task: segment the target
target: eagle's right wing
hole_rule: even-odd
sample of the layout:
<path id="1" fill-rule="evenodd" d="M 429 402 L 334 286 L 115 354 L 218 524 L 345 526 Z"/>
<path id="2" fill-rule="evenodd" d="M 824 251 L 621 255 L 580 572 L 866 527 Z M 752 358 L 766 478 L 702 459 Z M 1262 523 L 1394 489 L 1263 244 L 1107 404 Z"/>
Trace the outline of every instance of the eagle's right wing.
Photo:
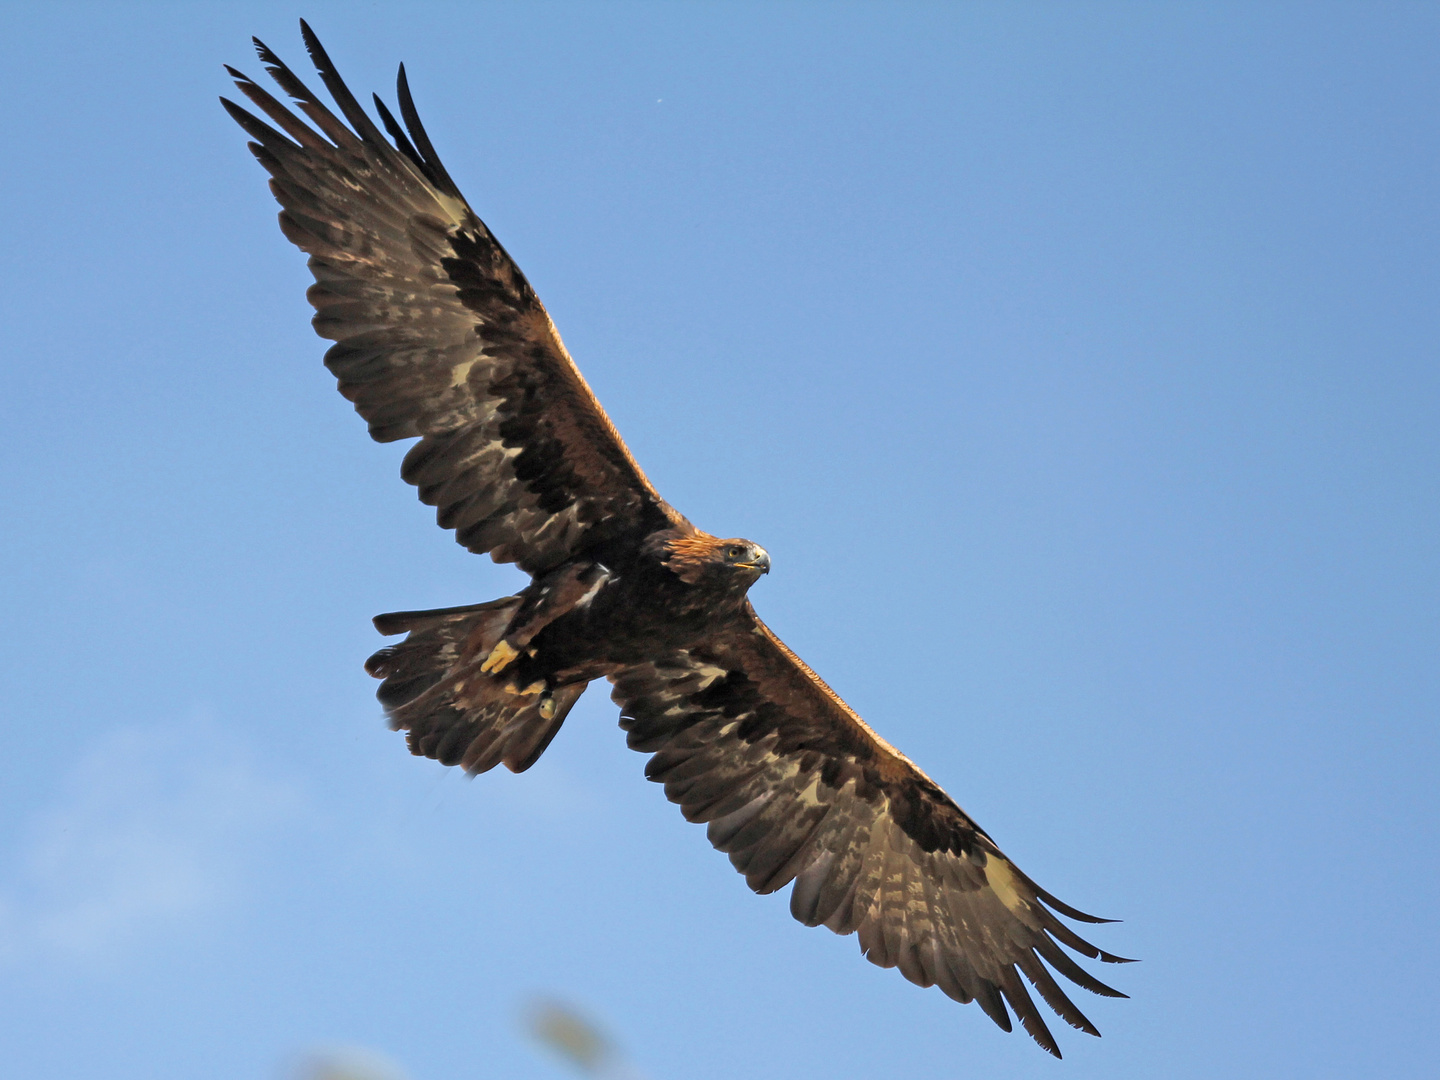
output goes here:
<path id="1" fill-rule="evenodd" d="M 611 679 L 630 747 L 653 755 L 645 769 L 690 821 L 708 823 L 708 835 L 757 893 L 771 893 L 794 881 L 789 907 L 797 920 L 845 934 L 857 932 L 863 953 L 880 967 L 897 967 L 913 983 L 937 986 L 960 1003 L 975 1000 L 1000 1027 L 1010 1030 L 1007 1002 L 1030 1035 L 1057 1058 L 1061 1053 L 1016 969 L 1060 1017 L 1089 1034 L 1099 1033 L 1059 986 L 1042 960 L 1076 984 L 1104 996 L 1124 996 L 1088 974 L 1059 945 L 1095 959 L 1124 962 L 1077 936 L 1054 912 L 1088 922 L 1104 922 L 1067 906 L 1038 886 L 1008 860 L 987 834 L 916 766 L 876 734 L 746 607 L 745 617 L 700 646 L 621 671 Z"/>

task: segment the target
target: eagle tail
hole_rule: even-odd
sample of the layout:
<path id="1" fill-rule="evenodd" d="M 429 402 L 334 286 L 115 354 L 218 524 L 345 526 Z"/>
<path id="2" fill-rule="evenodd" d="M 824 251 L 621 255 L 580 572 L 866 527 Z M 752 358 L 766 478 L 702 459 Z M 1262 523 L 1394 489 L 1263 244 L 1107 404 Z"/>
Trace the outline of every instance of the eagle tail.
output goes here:
<path id="1" fill-rule="evenodd" d="M 511 693 L 500 680 L 481 671 L 483 662 L 501 638 L 522 601 L 514 595 L 479 605 L 378 615 L 373 622 L 383 635 L 408 634 L 403 642 L 377 651 L 366 663 L 366 671 L 383 681 L 377 693 L 394 730 L 405 730 L 411 752 L 480 774 L 502 763 L 514 773 L 531 767 L 551 742 L 586 683 L 562 687 L 544 695 Z"/>

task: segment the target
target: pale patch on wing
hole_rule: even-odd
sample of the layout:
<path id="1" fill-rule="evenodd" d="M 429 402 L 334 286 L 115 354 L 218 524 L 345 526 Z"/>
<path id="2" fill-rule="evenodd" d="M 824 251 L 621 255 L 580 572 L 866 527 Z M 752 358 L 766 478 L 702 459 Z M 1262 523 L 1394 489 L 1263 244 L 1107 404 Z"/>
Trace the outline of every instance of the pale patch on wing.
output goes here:
<path id="1" fill-rule="evenodd" d="M 601 574 L 597 577 L 593 584 L 584 592 L 576 602 L 576 607 L 581 608 L 589 607 L 602 588 L 612 580 L 612 576 L 608 570 L 602 570 Z"/>
<path id="2" fill-rule="evenodd" d="M 1026 910 L 1028 905 L 1022 900 L 1018 887 L 1018 882 L 1011 864 L 1001 856 L 989 854 L 985 868 L 987 882 L 1000 900 L 1010 910 L 1018 913 Z"/>
<path id="3" fill-rule="evenodd" d="M 466 384 L 471 370 L 478 361 L 478 358 L 472 358 L 456 364 L 452 371 L 450 386 L 456 389 Z"/>
<path id="4" fill-rule="evenodd" d="M 802 807 L 814 807 L 828 805 L 828 800 L 823 802 L 820 793 L 820 777 L 814 776 L 806 787 L 796 794 L 795 798 Z"/>
<path id="5" fill-rule="evenodd" d="M 435 191 L 434 195 L 435 201 L 444 211 L 447 218 L 452 225 L 458 226 L 464 223 L 471 212 L 469 207 L 461 200 L 443 192 Z"/>

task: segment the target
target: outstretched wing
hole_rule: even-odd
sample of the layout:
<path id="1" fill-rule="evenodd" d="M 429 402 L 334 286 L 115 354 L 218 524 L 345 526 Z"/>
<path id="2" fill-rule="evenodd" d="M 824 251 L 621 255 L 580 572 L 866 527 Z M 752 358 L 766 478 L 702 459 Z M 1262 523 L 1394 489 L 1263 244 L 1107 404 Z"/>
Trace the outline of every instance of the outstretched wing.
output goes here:
<path id="1" fill-rule="evenodd" d="M 406 456 L 401 472 L 465 547 L 538 573 L 559 564 L 580 549 L 638 526 L 648 531 L 682 521 L 651 487 L 566 351 L 548 315 L 519 269 L 462 197 L 440 162 L 417 116 L 402 67 L 397 92 L 408 135 L 376 96 L 376 106 L 396 145 L 390 145 L 345 86 L 315 36 L 302 21 L 302 32 L 312 60 L 349 126 L 333 115 L 261 41 L 255 45 L 268 71 L 313 125 L 307 124 L 244 74 L 228 68 L 238 87 L 280 130 L 222 97 L 223 106 L 253 140 L 249 147 L 270 175 L 284 234 L 307 254 L 316 283 L 308 292 L 317 333 L 336 342 L 324 360 L 378 442 L 421 437 Z"/>
<path id="2" fill-rule="evenodd" d="M 747 608 L 746 618 L 705 645 L 626 670 L 611 678 L 631 748 L 653 754 L 645 769 L 690 821 L 708 823 L 708 836 L 759 893 L 774 892 L 794 880 L 790 907 L 797 920 L 845 934 L 857 932 L 863 953 L 880 967 L 899 967 L 907 979 L 922 986 L 936 985 L 957 1002 L 976 1001 L 1001 1028 L 1011 1030 L 1007 1003 L 1033 1038 L 1056 1057 L 1061 1055 L 1017 969 L 1057 1014 L 1082 1031 L 1099 1033 L 1056 983 L 1046 965 L 1098 995 L 1123 996 L 1085 972 L 1059 945 L 1107 962 L 1124 962 L 1081 939 L 1054 913 L 1089 922 L 1106 922 L 1070 908 L 1033 883 L 935 783 L 875 733 Z"/>

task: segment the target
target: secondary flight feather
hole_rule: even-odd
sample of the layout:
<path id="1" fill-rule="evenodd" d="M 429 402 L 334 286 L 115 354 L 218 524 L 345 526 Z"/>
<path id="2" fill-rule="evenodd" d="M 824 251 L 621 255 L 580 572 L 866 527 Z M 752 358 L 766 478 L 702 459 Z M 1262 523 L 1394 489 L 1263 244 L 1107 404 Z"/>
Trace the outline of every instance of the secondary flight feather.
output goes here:
<path id="1" fill-rule="evenodd" d="M 386 614 L 374 620 L 383 635 L 407 635 L 366 662 L 393 727 L 405 731 L 411 751 L 479 773 L 502 763 L 519 773 L 537 761 L 590 681 L 608 678 L 631 747 L 651 755 L 645 771 L 761 894 L 792 884 L 790 911 L 804 924 L 857 935 L 865 957 L 962 1002 L 975 1001 L 1005 1031 L 1014 1015 L 1042 1048 L 1060 1055 L 1027 983 L 1054 1012 L 1080 1030 L 1098 1034 L 1051 973 L 1098 994 L 1123 997 L 1082 968 L 1064 949 L 1108 962 L 1124 962 L 1081 938 L 1057 916 L 1102 923 L 1041 890 L 929 777 L 877 734 L 761 622 L 745 594 L 771 564 L 760 545 L 701 532 L 657 494 L 590 390 L 525 276 L 458 191 L 420 122 L 402 65 L 397 84 L 399 121 L 376 95 L 377 125 L 350 92 L 312 31 L 302 22 L 304 42 L 339 117 L 258 39 L 259 58 L 293 107 L 231 67 L 227 69 L 260 116 L 222 97 L 271 179 L 283 234 L 309 256 L 316 332 L 334 342 L 324 361 L 378 442 L 415 439 L 400 470 L 463 546 L 528 572 L 532 582 L 516 596 L 456 608 Z"/>

